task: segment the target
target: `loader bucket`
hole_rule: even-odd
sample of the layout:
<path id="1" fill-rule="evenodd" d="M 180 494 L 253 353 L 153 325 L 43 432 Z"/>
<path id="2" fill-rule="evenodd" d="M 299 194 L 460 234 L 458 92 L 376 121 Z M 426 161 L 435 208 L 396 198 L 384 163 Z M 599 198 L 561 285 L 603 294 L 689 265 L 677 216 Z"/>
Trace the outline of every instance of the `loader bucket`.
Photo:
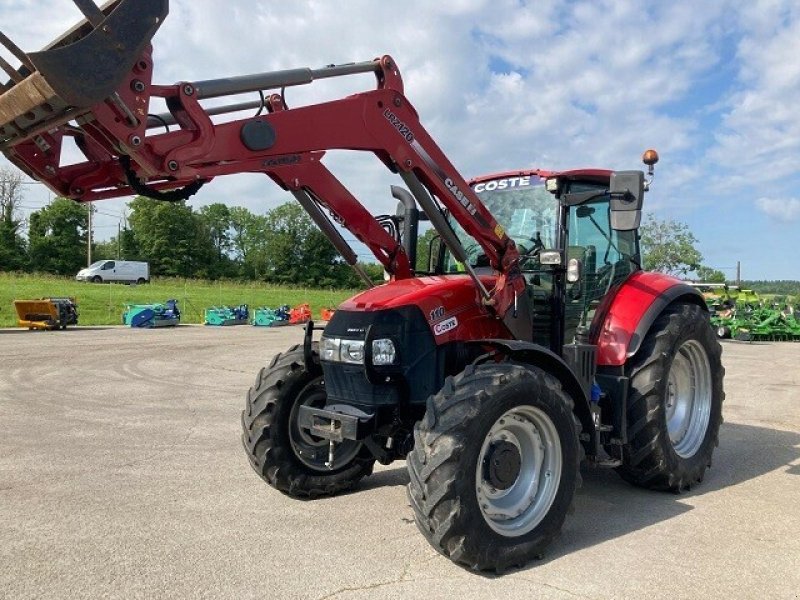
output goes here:
<path id="1" fill-rule="evenodd" d="M 168 13 L 168 0 L 113 0 L 98 8 L 92 0 L 73 0 L 86 18 L 41 51 L 26 54 L 7 37 L 0 32 L 0 44 L 20 61 L 21 66 L 17 69 L 0 57 L 0 67 L 10 78 L 8 82 L 0 85 L 0 150 L 8 148 L 41 132 L 68 122 L 111 96 L 140 58 Z"/>

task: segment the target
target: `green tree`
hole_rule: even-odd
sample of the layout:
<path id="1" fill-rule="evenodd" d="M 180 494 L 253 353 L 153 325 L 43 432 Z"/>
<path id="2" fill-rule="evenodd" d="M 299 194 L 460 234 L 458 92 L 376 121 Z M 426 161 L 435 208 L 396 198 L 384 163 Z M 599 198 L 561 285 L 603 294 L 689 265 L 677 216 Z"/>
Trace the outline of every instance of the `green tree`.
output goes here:
<path id="1" fill-rule="evenodd" d="M 231 226 L 231 214 L 228 206 L 220 203 L 215 203 L 210 205 L 204 206 L 200 209 L 199 214 L 201 219 L 205 224 L 207 228 L 218 257 L 221 260 L 228 255 L 232 248 L 230 232 Z"/>
<path id="2" fill-rule="evenodd" d="M 300 206 L 292 201 L 267 212 L 264 226 L 264 245 L 257 247 L 256 254 L 263 252 L 263 258 L 266 269 L 264 278 L 269 281 L 309 286 L 346 288 L 363 286 L 363 282 L 343 260 L 325 235 L 318 229 Z M 375 279 L 382 280 L 382 269 L 378 266 L 366 267 L 371 276 L 376 272 Z"/>
<path id="3" fill-rule="evenodd" d="M 29 232 L 31 265 L 34 270 L 66 275 L 74 274 L 85 265 L 88 223 L 88 207 L 65 198 L 56 198 L 50 205 L 31 214 Z"/>
<path id="4" fill-rule="evenodd" d="M 697 268 L 697 276 L 701 281 L 711 283 L 725 283 L 726 279 L 725 274 L 722 272 L 709 267 L 702 266 Z"/>
<path id="5" fill-rule="evenodd" d="M 231 249 L 235 260 L 240 269 L 240 274 L 247 278 L 256 279 L 262 278 L 266 271 L 266 248 L 265 250 L 267 219 L 262 215 L 255 215 L 246 208 L 236 206 L 229 209 L 231 231 L 230 236 Z"/>
<path id="6" fill-rule="evenodd" d="M 116 237 L 112 237 L 110 240 L 102 241 L 93 244 L 92 255 L 93 259 L 97 260 L 108 259 L 114 259 L 121 258 L 118 254 L 118 246 Z"/>
<path id="7" fill-rule="evenodd" d="M 427 272 L 429 269 L 430 252 L 431 246 L 431 241 L 437 234 L 436 230 L 431 227 L 425 233 L 418 237 L 416 267 L 416 271 Z"/>
<path id="8" fill-rule="evenodd" d="M 120 231 L 120 258 L 124 260 L 148 260 L 142 256 L 141 251 L 136 241 L 134 231 L 127 226 Z"/>
<path id="9" fill-rule="evenodd" d="M 226 204 L 216 203 L 202 207 L 197 215 L 210 238 L 214 251 L 214 256 L 208 265 L 211 277 L 228 277 L 237 275 L 238 268 L 231 256 L 233 246 L 231 237 L 232 229 L 231 210 Z"/>
<path id="10" fill-rule="evenodd" d="M 341 262 L 336 251 L 325 236 L 313 223 L 299 204 L 291 201 L 270 210 L 266 215 L 264 253 L 267 267 L 265 275 L 267 280 L 279 283 L 314 285 L 322 287 L 340 286 L 341 272 Z"/>
<path id="11" fill-rule="evenodd" d="M 138 258 L 151 262 L 151 272 L 156 275 L 188 277 L 199 276 L 209 277 L 213 275 L 212 262 L 214 258 L 214 246 L 201 219 L 183 202 L 167 203 L 140 196 L 129 203 L 131 213 L 129 221 Z M 125 259 L 131 259 L 127 254 L 127 247 Z"/>
<path id="12" fill-rule="evenodd" d="M 9 168 L 0 168 L 0 271 L 22 270 L 26 265 L 27 261 L 25 240 L 20 234 L 21 221 L 17 218 L 18 206 L 22 199 L 22 176 L 16 171 Z"/>
<path id="13" fill-rule="evenodd" d="M 695 246 L 698 241 L 689 229 L 688 225 L 679 221 L 667 220 L 657 220 L 651 213 L 640 229 L 642 251 L 644 256 L 644 266 L 646 270 L 658 271 L 673 275 L 685 275 L 698 269 L 703 259 L 701 254 Z"/>

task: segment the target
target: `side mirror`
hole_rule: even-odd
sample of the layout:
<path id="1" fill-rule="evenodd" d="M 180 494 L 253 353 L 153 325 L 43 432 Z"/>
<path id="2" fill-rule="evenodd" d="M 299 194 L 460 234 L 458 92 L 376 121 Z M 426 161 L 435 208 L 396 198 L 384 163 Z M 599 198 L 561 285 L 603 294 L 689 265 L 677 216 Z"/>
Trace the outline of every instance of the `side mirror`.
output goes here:
<path id="1" fill-rule="evenodd" d="M 640 171 L 616 171 L 611 174 L 610 183 L 610 189 L 611 229 L 619 231 L 628 231 L 638 229 L 640 225 L 642 204 L 644 193 L 644 173 Z"/>

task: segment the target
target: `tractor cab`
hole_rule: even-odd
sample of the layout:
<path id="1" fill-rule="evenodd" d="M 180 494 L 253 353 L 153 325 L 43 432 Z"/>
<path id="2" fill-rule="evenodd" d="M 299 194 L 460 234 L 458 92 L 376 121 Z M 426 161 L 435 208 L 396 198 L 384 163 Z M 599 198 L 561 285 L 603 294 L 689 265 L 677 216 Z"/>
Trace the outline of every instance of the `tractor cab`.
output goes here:
<path id="1" fill-rule="evenodd" d="M 564 344 L 575 341 L 579 333 L 585 335 L 602 300 L 615 287 L 640 268 L 639 244 L 636 229 L 615 228 L 612 216 L 611 170 L 579 170 L 560 173 L 536 171 L 510 172 L 477 178 L 471 181 L 472 188 L 516 245 L 520 255 L 519 264 L 526 282 L 526 290 L 517 297 L 517 308 L 503 319 L 516 339 L 536 343 L 560 354 Z M 470 266 L 479 274 L 491 273 L 492 269 L 480 246 L 452 217 L 449 222 L 466 251 Z M 439 274 L 464 273 L 467 267 L 440 243 L 433 270 Z"/>

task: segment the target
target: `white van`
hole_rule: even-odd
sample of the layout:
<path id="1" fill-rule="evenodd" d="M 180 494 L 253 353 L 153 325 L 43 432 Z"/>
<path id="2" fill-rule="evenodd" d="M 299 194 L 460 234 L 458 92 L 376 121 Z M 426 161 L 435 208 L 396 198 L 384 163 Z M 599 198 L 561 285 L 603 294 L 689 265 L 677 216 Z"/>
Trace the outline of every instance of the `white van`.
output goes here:
<path id="1" fill-rule="evenodd" d="M 145 262 L 113 260 L 101 260 L 95 262 L 88 267 L 79 271 L 76 276 L 76 280 L 96 283 L 113 282 L 135 283 L 140 284 L 149 282 L 149 263 Z"/>

